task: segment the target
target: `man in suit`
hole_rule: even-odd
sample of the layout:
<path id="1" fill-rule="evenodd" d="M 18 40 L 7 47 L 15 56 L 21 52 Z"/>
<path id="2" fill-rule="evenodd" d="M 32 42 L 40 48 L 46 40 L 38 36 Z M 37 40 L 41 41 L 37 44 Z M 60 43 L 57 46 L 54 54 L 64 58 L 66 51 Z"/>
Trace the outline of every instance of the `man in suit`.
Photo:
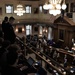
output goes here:
<path id="1" fill-rule="evenodd" d="M 8 40 L 12 43 L 16 42 L 15 41 L 16 36 L 14 30 L 12 26 L 14 22 L 15 18 L 14 17 L 10 17 L 9 19 L 9 23 L 8 20 L 3 22 L 2 25 L 2 29 L 4 33 L 4 39 L 7 40 Z"/>

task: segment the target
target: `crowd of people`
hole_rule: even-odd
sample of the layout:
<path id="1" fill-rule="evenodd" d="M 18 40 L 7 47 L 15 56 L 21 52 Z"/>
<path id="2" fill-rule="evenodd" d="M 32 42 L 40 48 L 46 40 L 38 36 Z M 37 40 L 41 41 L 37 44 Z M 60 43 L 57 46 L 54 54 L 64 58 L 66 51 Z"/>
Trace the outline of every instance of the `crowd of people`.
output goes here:
<path id="1" fill-rule="evenodd" d="M 36 73 L 37 71 L 35 68 L 28 65 L 27 60 L 24 55 L 24 47 L 20 44 L 22 43 L 18 43 L 16 39 L 17 36 L 16 35 L 14 31 L 13 24 L 15 20 L 15 18 L 13 17 L 8 18 L 7 16 L 5 17 L 4 18 L 4 19 L 2 23 L 2 30 L 0 30 L 0 35 L 1 33 L 0 38 L 0 71 L 1 75 L 27 75 L 31 73 Z M 31 41 L 30 44 L 32 44 L 32 46 L 37 47 L 38 36 L 36 35 L 33 37 L 31 37 Z M 29 43 L 28 41 L 30 40 L 28 39 L 26 39 L 26 43 Z M 19 38 L 22 42 L 22 39 L 23 39 L 24 41 L 24 38 L 23 38 L 21 39 Z M 40 75 L 42 75 L 41 73 Z"/>
<path id="2" fill-rule="evenodd" d="M 31 72 L 32 72 L 32 69 L 28 67 L 26 63 L 27 63 L 27 61 L 24 56 L 23 51 L 21 48 L 22 47 L 18 44 L 17 44 L 15 40 L 16 40 L 16 34 L 15 34 L 13 26 L 12 26 L 14 22 L 15 18 L 13 17 L 8 18 L 7 16 L 6 16 L 3 21 L 2 24 L 2 31 L 0 31 L 0 35 L 1 33 L 0 38 L 0 69 L 1 75 L 26 75 Z"/>

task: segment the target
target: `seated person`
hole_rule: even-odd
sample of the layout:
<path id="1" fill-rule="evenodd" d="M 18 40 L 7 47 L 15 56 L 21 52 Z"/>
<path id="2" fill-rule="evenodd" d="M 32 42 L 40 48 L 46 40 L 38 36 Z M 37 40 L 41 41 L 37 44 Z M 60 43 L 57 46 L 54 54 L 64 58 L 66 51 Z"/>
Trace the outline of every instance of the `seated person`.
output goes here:
<path id="1" fill-rule="evenodd" d="M 20 49 L 18 45 L 17 44 L 13 44 L 11 45 L 6 49 L 8 49 L 8 53 L 12 53 L 10 54 L 15 53 L 19 54 L 18 55 L 18 60 L 16 64 L 16 67 L 20 69 L 22 73 L 24 73 L 26 75 L 27 73 L 31 73 L 32 72 L 33 74 L 34 71 L 33 68 L 28 66 L 26 58 L 25 58 Z M 12 55 L 10 60 L 12 61 L 12 57 L 13 59 Z M 7 62 L 8 64 L 8 60 L 7 58 Z M 8 54 L 7 53 L 7 55 L 8 55 Z M 9 57 L 8 56 L 8 58 L 9 58 Z M 16 60 L 17 60 L 17 59 L 16 58 Z M 32 70 L 33 70 L 33 71 L 32 71 Z"/>
<path id="2" fill-rule="evenodd" d="M 7 66 L 5 66 L 2 70 L 2 75 L 25 75 L 27 74 L 23 74 L 23 72 L 19 69 L 17 68 L 18 58 L 18 53 L 16 52 L 8 52 L 7 55 Z"/>
<path id="3" fill-rule="evenodd" d="M 20 65 L 21 64 L 25 64 L 26 61 L 24 56 L 22 52 L 23 52 L 20 47 L 16 44 L 12 44 L 6 49 L 10 52 L 17 52 L 18 54 L 18 64 Z"/>

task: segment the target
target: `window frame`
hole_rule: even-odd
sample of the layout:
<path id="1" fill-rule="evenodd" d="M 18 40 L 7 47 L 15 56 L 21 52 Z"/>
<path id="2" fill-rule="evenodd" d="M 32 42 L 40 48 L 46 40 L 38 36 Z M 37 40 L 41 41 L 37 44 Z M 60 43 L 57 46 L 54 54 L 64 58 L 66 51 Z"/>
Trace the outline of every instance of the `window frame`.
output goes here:
<path id="1" fill-rule="evenodd" d="M 43 11 L 43 5 L 40 5 L 39 6 L 39 12 L 42 13 Z M 42 7 L 42 11 L 40 10 L 40 6 Z"/>
<path id="2" fill-rule="evenodd" d="M 27 33 L 27 30 L 29 31 L 29 34 L 26 33 L 26 35 L 30 35 L 32 34 L 32 25 L 25 25 L 30 27 L 28 28 L 30 29 L 27 29 L 26 30 Z"/>
<path id="3" fill-rule="evenodd" d="M 25 11 L 26 11 L 26 7 L 29 6 L 29 12 L 27 12 L 29 13 L 25 12 L 27 14 L 31 14 L 32 12 L 32 6 L 30 5 L 25 5 Z M 31 12 L 30 10 L 31 7 Z"/>
<path id="4" fill-rule="evenodd" d="M 14 12 L 14 6 L 12 5 L 14 4 L 5 4 L 5 12 L 7 14 L 13 14 Z M 11 12 L 9 13 L 6 12 L 7 11 L 6 6 L 10 6 L 13 7 L 11 10 Z"/>

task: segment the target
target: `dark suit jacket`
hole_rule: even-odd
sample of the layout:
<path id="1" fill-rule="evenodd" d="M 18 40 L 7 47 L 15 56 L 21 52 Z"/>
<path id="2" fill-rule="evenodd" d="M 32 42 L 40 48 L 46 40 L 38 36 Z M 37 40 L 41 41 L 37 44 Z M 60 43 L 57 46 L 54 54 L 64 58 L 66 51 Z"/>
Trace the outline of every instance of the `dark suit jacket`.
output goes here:
<path id="1" fill-rule="evenodd" d="M 2 30 L 4 34 L 4 39 L 7 40 L 8 40 L 12 43 L 14 43 L 16 36 L 13 28 L 11 24 L 9 23 L 4 23 L 3 21 L 2 26 Z"/>

